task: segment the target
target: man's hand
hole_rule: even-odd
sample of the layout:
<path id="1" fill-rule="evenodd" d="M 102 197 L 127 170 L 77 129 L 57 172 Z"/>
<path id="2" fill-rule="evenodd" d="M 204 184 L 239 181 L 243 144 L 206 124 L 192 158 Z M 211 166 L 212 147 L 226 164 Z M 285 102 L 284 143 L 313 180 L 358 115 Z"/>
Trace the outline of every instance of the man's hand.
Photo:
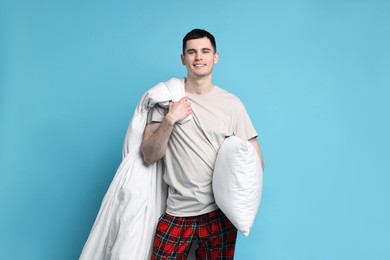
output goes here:
<path id="1" fill-rule="evenodd" d="M 192 114 L 192 111 L 190 102 L 189 102 L 187 97 L 182 97 L 179 101 L 175 102 L 170 102 L 169 105 L 169 109 L 166 118 L 172 125 L 176 123 L 176 122 L 184 119 L 188 116 Z"/>

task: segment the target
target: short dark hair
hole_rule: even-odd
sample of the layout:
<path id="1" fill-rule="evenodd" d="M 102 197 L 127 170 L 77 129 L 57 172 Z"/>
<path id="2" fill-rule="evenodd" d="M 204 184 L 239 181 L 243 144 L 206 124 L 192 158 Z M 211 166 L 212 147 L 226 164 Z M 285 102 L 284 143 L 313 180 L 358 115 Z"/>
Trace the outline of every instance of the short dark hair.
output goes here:
<path id="1" fill-rule="evenodd" d="M 183 39 L 183 43 L 182 47 L 183 55 L 185 54 L 185 50 L 187 41 L 190 40 L 203 38 L 205 37 L 209 39 L 213 47 L 215 52 L 217 51 L 216 47 L 216 43 L 215 39 L 213 35 L 207 31 L 202 29 L 193 29 L 193 30 L 187 33 Z"/>

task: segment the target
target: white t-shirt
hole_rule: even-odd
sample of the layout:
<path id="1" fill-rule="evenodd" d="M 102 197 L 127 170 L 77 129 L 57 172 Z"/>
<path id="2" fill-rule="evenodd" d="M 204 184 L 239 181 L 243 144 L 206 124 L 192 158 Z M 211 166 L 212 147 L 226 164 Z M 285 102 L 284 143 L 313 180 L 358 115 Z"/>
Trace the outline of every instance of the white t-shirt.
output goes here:
<path id="1" fill-rule="evenodd" d="M 218 208 L 215 202 L 212 190 L 212 177 L 214 166 L 218 151 L 225 138 L 233 134 L 245 140 L 256 137 L 257 133 L 253 126 L 245 108 L 240 100 L 234 95 L 216 86 L 213 90 L 206 94 L 200 95 L 186 93 L 193 112 L 193 119 L 183 124 L 175 124 L 169 140 L 167 150 L 164 157 L 164 161 L 166 165 L 166 172 L 164 175 L 164 181 L 169 185 L 166 212 L 171 215 L 184 217 L 204 214 L 212 211 Z M 148 123 L 155 122 L 161 122 L 168 110 L 156 105 L 149 113 L 148 118 Z"/>

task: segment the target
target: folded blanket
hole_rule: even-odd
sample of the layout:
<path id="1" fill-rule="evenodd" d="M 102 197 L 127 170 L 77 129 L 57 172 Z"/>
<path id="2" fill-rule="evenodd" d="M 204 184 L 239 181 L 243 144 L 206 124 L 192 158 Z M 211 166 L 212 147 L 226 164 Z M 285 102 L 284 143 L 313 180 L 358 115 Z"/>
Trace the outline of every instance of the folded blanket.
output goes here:
<path id="1" fill-rule="evenodd" d="M 102 202 L 99 212 L 80 257 L 81 260 L 141 260 L 150 258 L 153 238 L 158 219 L 165 210 L 166 205 L 167 187 L 163 180 L 164 167 L 162 159 L 153 165 L 146 164 L 143 160 L 140 150 L 144 129 L 146 125 L 148 112 L 156 103 L 166 107 L 170 101 L 177 101 L 185 95 L 184 84 L 184 79 L 173 78 L 168 81 L 160 83 L 145 93 L 137 105 L 127 131 L 123 146 L 123 159 L 114 177 Z M 181 122 L 192 119 L 190 117 Z"/>

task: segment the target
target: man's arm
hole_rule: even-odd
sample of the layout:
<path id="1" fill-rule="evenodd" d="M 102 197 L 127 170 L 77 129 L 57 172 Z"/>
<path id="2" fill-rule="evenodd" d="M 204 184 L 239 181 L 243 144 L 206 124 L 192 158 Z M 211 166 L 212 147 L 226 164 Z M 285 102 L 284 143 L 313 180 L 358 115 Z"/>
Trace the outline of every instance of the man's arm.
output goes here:
<path id="1" fill-rule="evenodd" d="M 262 154 L 261 149 L 256 137 L 255 137 L 253 138 L 252 138 L 248 140 L 253 146 L 256 151 L 257 152 L 260 159 L 261 165 L 264 172 L 264 163 Z"/>
<path id="2" fill-rule="evenodd" d="M 177 102 L 170 102 L 168 112 L 161 123 L 151 123 L 147 125 L 144 131 L 143 139 L 140 149 L 144 159 L 147 163 L 152 164 L 156 162 L 164 156 L 173 127 L 176 122 L 185 118 L 192 113 L 191 107 L 185 96 Z"/>

